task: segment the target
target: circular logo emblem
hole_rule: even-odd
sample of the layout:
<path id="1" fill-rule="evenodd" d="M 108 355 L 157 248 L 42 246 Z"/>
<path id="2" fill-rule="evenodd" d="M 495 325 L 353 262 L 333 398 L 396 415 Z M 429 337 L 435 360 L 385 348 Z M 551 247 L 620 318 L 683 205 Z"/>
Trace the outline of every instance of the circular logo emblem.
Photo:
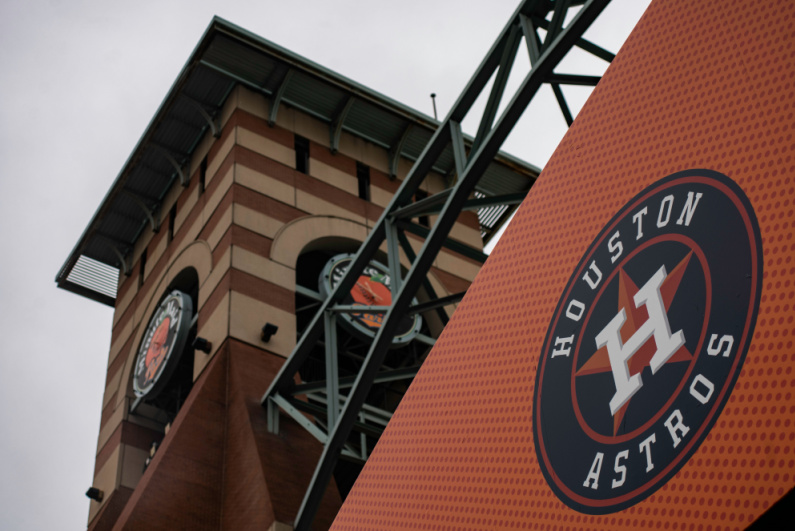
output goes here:
<path id="1" fill-rule="evenodd" d="M 180 291 L 175 290 L 164 299 L 152 317 L 138 352 L 133 379 L 134 392 L 137 397 L 154 396 L 159 392 L 168 380 L 178 362 L 187 338 L 192 318 L 192 303 L 190 297 Z"/>
<path id="2" fill-rule="evenodd" d="M 672 175 L 648 187 L 621 209 L 594 240 L 573 273 L 555 310 L 540 358 L 534 394 L 533 425 L 537 457 L 548 484 L 564 503 L 582 513 L 601 514 L 616 512 L 641 501 L 665 484 L 687 461 L 710 431 L 729 397 L 743 363 L 753 333 L 761 292 L 762 268 L 761 236 L 751 204 L 738 185 L 722 174 L 706 170 L 691 170 Z"/>
<path id="3" fill-rule="evenodd" d="M 371 261 L 365 268 L 355 284 L 342 304 L 356 306 L 390 306 L 392 301 L 391 280 L 387 267 L 375 261 Z M 384 313 L 364 312 L 360 313 L 341 313 L 341 322 L 350 330 L 368 338 L 373 338 L 381 326 L 384 318 Z M 354 256 L 353 254 L 340 254 L 331 258 L 324 268 L 320 275 L 319 284 L 320 291 L 323 296 L 327 296 L 341 280 L 345 274 Z M 406 344 L 416 336 L 421 326 L 421 319 L 419 315 L 402 317 L 392 345 L 398 346 Z"/>

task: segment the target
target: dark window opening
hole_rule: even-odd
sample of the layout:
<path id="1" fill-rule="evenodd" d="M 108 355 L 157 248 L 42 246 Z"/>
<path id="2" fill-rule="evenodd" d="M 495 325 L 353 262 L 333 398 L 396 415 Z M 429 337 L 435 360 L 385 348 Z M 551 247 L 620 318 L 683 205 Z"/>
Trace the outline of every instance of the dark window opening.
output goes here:
<path id="1" fill-rule="evenodd" d="M 200 164 L 199 187 L 199 195 L 203 194 L 205 190 L 206 181 L 207 163 L 207 157 L 205 156 L 202 160 Z"/>
<path id="2" fill-rule="evenodd" d="M 168 225 L 168 243 L 172 242 L 174 238 L 175 228 L 176 213 L 177 209 L 177 204 L 175 203 L 172 207 L 169 212 Z"/>
<path id="3" fill-rule="evenodd" d="M 301 136 L 295 135 L 294 140 L 294 146 L 296 157 L 296 170 L 301 173 L 308 174 L 309 172 L 309 141 Z"/>
<path id="4" fill-rule="evenodd" d="M 358 197 L 367 201 L 370 201 L 370 168 L 362 163 L 357 162 L 356 167 L 356 171 L 358 183 Z"/>
<path id="5" fill-rule="evenodd" d="M 139 270 L 138 287 L 141 288 L 144 282 L 145 271 L 146 267 L 147 255 L 147 251 L 148 250 L 144 249 L 141 255 L 139 265 Z"/>
<path id="6" fill-rule="evenodd" d="M 415 201 L 420 201 L 428 197 L 428 192 L 420 189 L 415 192 Z M 426 227 L 430 227 L 429 218 L 426 214 L 426 216 L 420 216 L 418 219 L 418 223 Z"/>

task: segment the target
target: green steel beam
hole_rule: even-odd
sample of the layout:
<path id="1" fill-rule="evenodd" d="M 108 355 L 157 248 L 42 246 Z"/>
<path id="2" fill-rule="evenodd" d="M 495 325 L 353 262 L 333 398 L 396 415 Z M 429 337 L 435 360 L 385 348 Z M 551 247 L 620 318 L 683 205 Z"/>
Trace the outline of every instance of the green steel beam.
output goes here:
<path id="1" fill-rule="evenodd" d="M 407 311 L 407 315 L 412 315 L 425 312 L 431 310 L 459 302 L 465 295 L 467 291 L 464 291 L 424 303 L 417 304 L 409 307 Z"/>
<path id="2" fill-rule="evenodd" d="M 302 411 L 311 415 L 325 419 L 325 414 L 327 409 L 321 406 L 304 401 L 295 399 L 286 399 L 289 404 L 296 411 Z M 365 433 L 374 437 L 378 437 L 383 433 L 383 428 L 378 428 L 358 421 L 353 423 L 353 431 Z M 317 431 L 312 432 L 321 443 L 327 442 L 328 438 L 326 434 L 319 430 L 314 426 Z M 289 415 L 294 418 L 293 414 Z M 320 440 L 321 436 L 324 440 Z"/>
<path id="3" fill-rule="evenodd" d="M 472 259 L 480 263 L 484 263 L 489 256 L 465 244 L 449 238 L 445 238 L 442 245 L 448 249 L 468 258 Z M 398 225 L 406 231 L 426 239 L 430 235 L 431 229 L 409 221 L 401 220 Z"/>
<path id="4" fill-rule="evenodd" d="M 461 176 L 464 172 L 467 164 L 467 156 L 460 123 L 456 121 L 450 120 L 449 123 L 451 138 L 452 149 L 454 157 L 455 171 L 457 176 Z"/>
<path id="5" fill-rule="evenodd" d="M 262 399 L 270 407 L 273 398 L 295 386 L 294 377 L 327 330 L 334 328 L 336 314 L 331 313 L 344 299 L 365 267 L 384 243 L 388 243 L 388 257 L 397 264 L 396 240 L 406 250 L 401 237 L 402 229 L 417 234 L 425 240 L 404 278 L 399 272 L 392 275 L 399 284 L 394 293 L 392 303 L 356 377 L 336 422 L 328 422 L 328 439 L 295 521 L 296 531 L 309 529 L 332 473 L 341 454 L 349 452 L 348 439 L 352 431 L 359 429 L 359 419 L 372 385 L 380 373 L 400 321 L 412 307 L 416 293 L 425 283 L 432 264 L 443 247 L 484 262 L 486 256 L 449 238 L 449 234 L 461 212 L 470 200 L 470 195 L 498 152 L 499 148 L 535 94 L 569 50 L 579 43 L 584 32 L 610 0 L 588 0 L 564 29 L 563 25 L 569 1 L 551 3 L 544 0 L 524 0 L 493 45 L 447 116 L 435 132 L 389 204 L 352 260 L 346 273 L 319 309 Z M 458 126 L 502 63 L 507 48 L 511 48 L 518 34 L 517 27 L 526 33 L 527 19 L 554 5 L 553 20 L 562 30 L 549 32 L 541 51 L 521 85 L 496 122 L 480 127 L 484 132 L 481 142 L 466 157 Z M 451 143 L 458 174 L 457 181 L 447 196 L 431 229 L 397 218 L 417 212 L 408 210 L 416 191 L 432 169 L 439 156 Z M 318 415 L 333 415 L 328 408 L 319 408 Z M 339 378 L 335 388 L 339 392 Z"/>
<path id="6" fill-rule="evenodd" d="M 563 26 L 564 21 L 571 3 L 570 0 L 558 0 L 556 3 L 552 18 L 547 30 L 548 33 L 541 48 L 542 52 L 549 48 L 552 44 L 557 36 L 560 32 Z"/>
<path id="7" fill-rule="evenodd" d="M 583 38 L 579 38 L 575 46 L 607 62 L 612 62 L 615 58 L 615 54 Z M 533 21 L 535 25 L 546 30 L 549 28 L 549 21 L 541 17 L 534 16 Z"/>
<path id="8" fill-rule="evenodd" d="M 601 79 L 601 76 L 592 76 L 568 74 L 558 74 L 554 73 L 548 76 L 548 82 L 564 85 L 596 86 Z"/>
<path id="9" fill-rule="evenodd" d="M 417 373 L 421 366 L 414 366 L 405 368 L 388 370 L 380 372 L 374 380 L 374 383 L 385 383 L 395 381 L 399 381 L 413 378 Z M 296 385 L 292 391 L 291 395 L 301 395 L 307 393 L 320 391 L 325 389 L 328 384 L 324 381 L 319 381 Z M 339 378 L 339 390 L 352 387 L 356 379 L 355 375 Z"/>
<path id="10" fill-rule="evenodd" d="M 472 147 L 472 151 L 478 150 L 477 149 L 492 126 L 510 74 L 520 42 L 522 34 L 519 26 L 513 26 L 510 30 L 508 40 L 503 49 L 496 77 L 483 113 L 475 139 Z"/>
<path id="11" fill-rule="evenodd" d="M 572 125 L 574 119 L 571 113 L 562 91 L 559 85 L 555 83 L 552 83 L 552 89 L 560 108 L 566 122 L 569 127 Z"/>
<path id="12" fill-rule="evenodd" d="M 412 203 L 406 206 L 396 209 L 392 214 L 392 219 L 408 219 L 425 215 L 434 212 L 438 212 L 440 205 L 442 205 L 451 191 L 451 188 Z"/>
<path id="13" fill-rule="evenodd" d="M 400 245 L 409 261 L 412 265 L 416 260 L 416 255 L 404 231 L 399 232 Z M 434 300 L 438 300 L 438 297 L 428 278 L 425 278 L 423 282 L 423 286 L 429 299 Z M 438 308 L 436 313 L 443 326 L 446 326 L 449 321 L 449 318 L 443 308 Z"/>

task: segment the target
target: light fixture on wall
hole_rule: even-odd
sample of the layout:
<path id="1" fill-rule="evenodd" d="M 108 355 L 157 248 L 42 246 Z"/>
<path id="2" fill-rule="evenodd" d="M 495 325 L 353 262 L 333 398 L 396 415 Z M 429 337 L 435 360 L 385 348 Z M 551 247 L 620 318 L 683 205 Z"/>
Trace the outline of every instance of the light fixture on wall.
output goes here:
<path id="1" fill-rule="evenodd" d="M 263 342 L 268 342 L 274 334 L 275 335 L 278 330 L 278 326 L 271 323 L 266 323 L 262 329 L 261 338 Z"/>
<path id="2" fill-rule="evenodd" d="M 104 497 L 104 492 L 99 489 L 94 487 L 90 487 L 85 493 L 87 497 L 98 502 L 102 501 Z"/>
<path id="3" fill-rule="evenodd" d="M 144 465 L 144 470 L 146 470 L 150 464 L 153 459 L 158 447 L 158 443 L 157 441 L 153 441 L 150 447 L 149 454 L 146 459 Z"/>
<path id="4" fill-rule="evenodd" d="M 212 349 L 212 343 L 206 339 L 200 337 L 196 337 L 193 343 L 193 348 L 206 353 L 209 354 Z"/>

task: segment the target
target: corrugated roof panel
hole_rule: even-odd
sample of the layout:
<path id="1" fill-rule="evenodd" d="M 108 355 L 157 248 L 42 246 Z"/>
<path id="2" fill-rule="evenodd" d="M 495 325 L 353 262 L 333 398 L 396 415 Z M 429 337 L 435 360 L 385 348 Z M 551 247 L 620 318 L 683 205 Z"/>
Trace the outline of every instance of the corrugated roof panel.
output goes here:
<path id="1" fill-rule="evenodd" d="M 87 256 L 102 263 L 116 267 L 120 267 L 119 259 L 113 251 L 113 242 L 104 239 L 100 237 L 95 237 L 91 242 L 84 250 L 83 255 Z M 126 252 L 127 248 L 116 246 L 122 253 Z"/>
<path id="2" fill-rule="evenodd" d="M 409 135 L 404 144 L 402 152 L 403 154 L 413 160 L 417 159 L 433 135 L 433 131 L 418 127 L 413 127 Z"/>
<path id="3" fill-rule="evenodd" d="M 498 196 L 520 192 L 528 191 L 535 180 L 522 175 L 503 165 L 493 161 L 489 166 L 487 171 L 476 187 L 476 189 L 487 196 Z"/>
<path id="4" fill-rule="evenodd" d="M 164 118 L 158 126 L 153 138 L 153 143 L 170 154 L 174 159 L 187 161 L 190 155 L 191 138 L 201 132 L 204 126 L 200 123 L 193 123 L 200 115 L 197 111 L 194 111 L 181 115 L 174 113 Z M 167 158 L 163 157 L 159 149 L 149 151 L 151 151 L 160 155 L 155 163 L 167 162 Z"/>
<path id="5" fill-rule="evenodd" d="M 434 168 L 438 171 L 444 174 L 451 172 L 455 170 L 455 162 L 452 148 L 449 144 L 440 154 L 435 163 Z"/>
<path id="6" fill-rule="evenodd" d="M 120 203 L 125 203 L 129 207 L 126 212 L 119 208 L 117 203 L 113 209 L 103 218 L 102 222 L 98 227 L 98 232 L 113 238 L 113 240 L 121 244 L 128 245 L 132 245 L 136 238 L 141 225 L 146 221 L 144 214 L 135 204 L 128 200 L 121 200 Z"/>
<path id="7" fill-rule="evenodd" d="M 203 55 L 202 59 L 215 65 L 234 75 L 242 77 L 259 86 L 265 86 L 276 65 L 276 61 L 266 56 L 262 52 L 224 34 L 217 34 L 212 37 L 210 44 Z"/>
<path id="8" fill-rule="evenodd" d="M 170 187 L 171 181 L 170 177 L 175 171 L 167 162 L 164 164 L 158 160 L 158 164 L 150 167 L 140 164 L 131 172 L 131 177 L 124 189 L 126 193 L 134 194 L 139 200 L 145 203 L 150 203 L 159 202 L 165 189 Z M 138 209 L 140 209 L 133 200 L 127 197 Z M 126 215 L 130 212 L 124 212 Z"/>
<path id="9" fill-rule="evenodd" d="M 369 102 L 357 98 L 346 117 L 344 128 L 351 133 L 375 140 L 384 147 L 388 147 L 399 140 L 408 122 L 404 119 L 381 109 Z"/>
<path id="10" fill-rule="evenodd" d="M 302 108 L 311 109 L 315 115 L 330 121 L 343 107 L 348 96 L 344 91 L 340 90 L 304 73 L 296 71 L 291 77 L 283 97 L 285 102 L 291 103 Z"/>
<path id="11" fill-rule="evenodd" d="M 201 65 L 197 65 L 191 72 L 186 82 L 183 94 L 208 107 L 208 111 L 219 109 L 223 103 L 231 89 L 232 89 L 236 83 L 227 77 L 211 69 Z"/>
<path id="12" fill-rule="evenodd" d="M 193 128 L 188 134 L 181 137 L 175 137 L 174 142 L 180 143 L 184 146 L 188 146 L 190 142 L 190 134 L 196 134 L 200 130 L 207 125 L 206 121 L 199 110 L 197 105 L 206 110 L 202 103 L 196 100 L 191 100 L 186 97 L 181 98 L 177 98 L 174 103 L 173 111 L 162 124 L 172 123 L 176 125 Z M 218 108 L 214 104 L 212 108 Z"/>

